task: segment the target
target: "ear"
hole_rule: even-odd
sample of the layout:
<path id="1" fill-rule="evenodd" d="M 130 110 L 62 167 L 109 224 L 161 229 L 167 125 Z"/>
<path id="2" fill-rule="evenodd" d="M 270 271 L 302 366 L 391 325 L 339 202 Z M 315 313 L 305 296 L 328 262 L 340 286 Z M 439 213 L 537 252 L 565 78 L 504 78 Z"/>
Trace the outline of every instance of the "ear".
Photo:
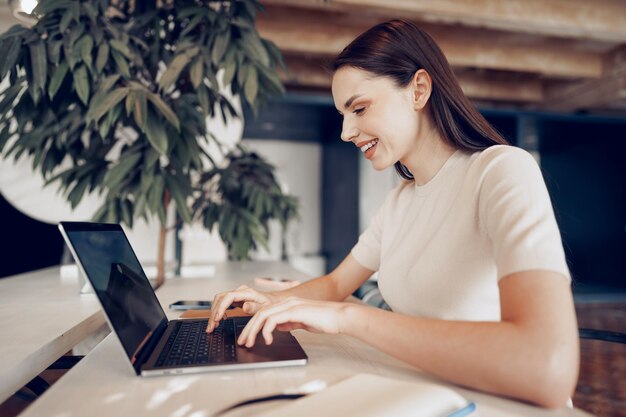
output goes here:
<path id="1" fill-rule="evenodd" d="M 419 110 L 423 109 L 426 105 L 430 97 L 432 90 L 432 80 L 429 74 L 423 69 L 419 69 L 414 75 L 411 83 L 413 96 L 413 102 L 415 110 Z"/>

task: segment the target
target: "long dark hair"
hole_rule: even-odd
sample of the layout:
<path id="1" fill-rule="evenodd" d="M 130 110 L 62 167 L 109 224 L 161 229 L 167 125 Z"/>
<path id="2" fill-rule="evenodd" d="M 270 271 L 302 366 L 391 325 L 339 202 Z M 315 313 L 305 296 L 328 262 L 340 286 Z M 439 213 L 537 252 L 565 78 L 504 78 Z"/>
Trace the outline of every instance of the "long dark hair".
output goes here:
<path id="1" fill-rule="evenodd" d="M 392 78 L 398 87 L 406 87 L 411 81 L 416 71 L 423 68 L 432 78 L 432 90 L 430 98 L 430 107 L 436 127 L 440 135 L 454 147 L 466 151 L 473 152 L 482 150 L 497 144 L 507 144 L 506 140 L 491 126 L 464 94 L 443 52 L 429 35 L 414 24 L 403 20 L 393 20 L 376 25 L 357 37 L 335 58 L 333 65 L 335 71 L 341 67 L 348 66 L 364 70 L 375 75 Z M 413 174 L 398 160 L 395 164 L 396 170 L 401 177 L 408 180 L 413 180 Z"/>

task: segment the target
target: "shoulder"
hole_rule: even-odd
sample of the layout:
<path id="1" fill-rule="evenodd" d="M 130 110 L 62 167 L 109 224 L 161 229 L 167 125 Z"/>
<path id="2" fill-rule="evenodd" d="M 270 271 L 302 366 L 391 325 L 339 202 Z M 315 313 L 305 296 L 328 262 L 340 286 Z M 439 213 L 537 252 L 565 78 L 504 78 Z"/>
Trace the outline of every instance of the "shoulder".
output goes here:
<path id="1" fill-rule="evenodd" d="M 521 181 L 527 175 L 533 176 L 540 172 L 539 166 L 533 156 L 527 151 L 515 146 L 507 145 L 494 145 L 473 155 L 472 171 L 483 181 L 496 178 L 515 178 Z"/>
<path id="2" fill-rule="evenodd" d="M 399 184 L 394 187 L 386 196 L 383 205 L 387 207 L 393 207 L 399 204 L 403 201 L 410 197 L 414 188 L 414 184 L 412 181 L 402 180 Z"/>
<path id="3" fill-rule="evenodd" d="M 477 163 L 484 167 L 507 163 L 519 163 L 524 164 L 531 163 L 536 166 L 536 163 L 532 155 L 527 151 L 518 147 L 510 145 L 495 145 L 477 153 L 476 158 Z"/>

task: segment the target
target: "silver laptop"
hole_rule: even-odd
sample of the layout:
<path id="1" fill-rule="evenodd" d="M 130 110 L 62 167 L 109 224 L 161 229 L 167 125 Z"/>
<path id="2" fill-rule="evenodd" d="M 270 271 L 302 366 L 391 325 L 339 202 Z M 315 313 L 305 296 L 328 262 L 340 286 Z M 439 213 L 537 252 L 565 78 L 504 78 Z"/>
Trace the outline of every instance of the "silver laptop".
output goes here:
<path id="1" fill-rule="evenodd" d="M 103 308 L 110 326 L 119 339 L 136 374 L 145 376 L 287 366 L 307 364 L 307 356 L 295 338 L 288 332 L 275 332 L 273 344 L 268 347 L 260 335 L 252 349 L 238 346 L 235 341 L 250 317 L 233 317 L 222 321 L 217 329 L 211 334 L 206 334 L 207 319 L 168 320 L 122 228 L 117 224 L 102 224 L 79 222 L 60 222 L 59 228 L 75 260 L 90 283 Z"/>

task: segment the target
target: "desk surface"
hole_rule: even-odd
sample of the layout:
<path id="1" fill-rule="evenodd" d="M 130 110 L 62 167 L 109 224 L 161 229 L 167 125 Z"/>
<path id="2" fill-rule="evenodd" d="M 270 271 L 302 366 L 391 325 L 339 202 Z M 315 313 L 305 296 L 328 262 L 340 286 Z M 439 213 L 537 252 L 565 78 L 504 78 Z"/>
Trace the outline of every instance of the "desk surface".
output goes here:
<path id="1" fill-rule="evenodd" d="M 309 356 L 309 365 L 299 367 L 251 370 L 146 378 L 135 376 L 117 339 L 111 334 L 21 415 L 27 417 L 46 415 L 51 417 L 98 416 L 137 416 L 208 417 L 214 412 L 233 403 L 256 396 L 275 393 L 294 388 L 314 380 L 323 380 L 330 385 L 357 373 L 371 373 L 402 379 L 433 380 L 417 370 L 350 337 L 313 334 L 295 330 L 295 335 Z M 208 279 L 171 279 L 156 292 L 170 319 L 179 315 L 165 307 L 175 300 L 187 298 L 211 298 L 214 293 L 227 290 L 243 283 L 251 284 L 253 277 L 263 275 L 277 275 L 300 279 L 306 278 L 283 263 L 218 264 L 215 277 Z M 581 410 L 565 409 L 551 411 L 469 390 L 453 387 L 467 398 L 479 402 L 479 416 L 546 416 L 586 416 Z M 255 414 L 282 405 L 277 402 L 255 405 L 227 414 L 231 416 Z"/>
<path id="2" fill-rule="evenodd" d="M 98 302 L 93 294 L 79 295 L 78 279 L 61 280 L 59 268 L 49 268 L 42 270 L 1 279 L 0 284 L 0 333 L 2 337 L 0 345 L 0 402 L 2 402 L 64 354 L 84 338 L 106 322 Z"/>

